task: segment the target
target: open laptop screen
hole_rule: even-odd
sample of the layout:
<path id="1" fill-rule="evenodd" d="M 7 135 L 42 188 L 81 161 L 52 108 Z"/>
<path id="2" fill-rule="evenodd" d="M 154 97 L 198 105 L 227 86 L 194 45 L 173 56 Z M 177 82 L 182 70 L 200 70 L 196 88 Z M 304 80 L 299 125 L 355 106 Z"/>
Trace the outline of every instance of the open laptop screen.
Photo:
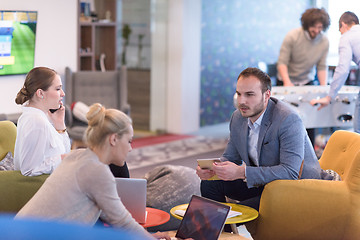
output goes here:
<path id="1" fill-rule="evenodd" d="M 230 206 L 208 199 L 194 195 L 193 195 L 180 225 L 175 237 L 184 239 L 187 238 L 192 238 L 195 240 L 217 240 L 223 228 L 228 214 L 230 210 Z"/>

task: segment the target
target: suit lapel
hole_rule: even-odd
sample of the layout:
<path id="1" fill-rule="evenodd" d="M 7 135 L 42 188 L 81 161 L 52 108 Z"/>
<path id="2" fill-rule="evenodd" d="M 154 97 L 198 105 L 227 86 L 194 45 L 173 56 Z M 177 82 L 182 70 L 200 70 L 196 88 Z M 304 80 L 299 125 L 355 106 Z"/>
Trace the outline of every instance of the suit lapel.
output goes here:
<path id="1" fill-rule="evenodd" d="M 264 143 L 264 138 L 268 130 L 271 125 L 271 122 L 273 111 L 275 104 L 270 97 L 269 102 L 267 108 L 264 115 L 261 123 L 258 141 L 258 148 L 257 146 L 258 156 L 259 166 L 261 166 L 261 150 L 262 146 Z"/>
<path id="2" fill-rule="evenodd" d="M 250 161 L 248 153 L 248 138 L 249 130 L 248 125 L 247 118 L 245 118 L 241 125 L 241 132 L 246 133 L 244 134 L 240 134 L 242 142 L 246 144 L 241 144 L 240 147 L 242 148 L 240 152 L 242 152 L 246 153 L 244 157 L 243 155 L 243 159 L 247 165 L 250 165 Z"/>

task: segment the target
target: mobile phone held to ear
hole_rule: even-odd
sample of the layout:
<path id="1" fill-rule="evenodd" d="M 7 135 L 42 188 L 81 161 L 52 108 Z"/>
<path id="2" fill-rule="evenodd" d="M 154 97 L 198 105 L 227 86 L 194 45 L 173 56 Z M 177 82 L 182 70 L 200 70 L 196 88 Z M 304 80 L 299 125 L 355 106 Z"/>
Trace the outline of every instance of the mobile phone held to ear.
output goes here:
<path id="1" fill-rule="evenodd" d="M 59 108 L 55 109 L 50 109 L 49 111 L 52 113 L 56 112 L 58 110 L 62 107 L 62 104 Z"/>

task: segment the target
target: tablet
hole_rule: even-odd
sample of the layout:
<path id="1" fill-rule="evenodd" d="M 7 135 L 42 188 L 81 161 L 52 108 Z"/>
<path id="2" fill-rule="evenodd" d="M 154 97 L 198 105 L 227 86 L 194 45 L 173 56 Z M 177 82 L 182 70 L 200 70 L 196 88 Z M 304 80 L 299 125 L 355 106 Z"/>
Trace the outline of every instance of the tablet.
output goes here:
<path id="1" fill-rule="evenodd" d="M 221 162 L 220 158 L 208 158 L 206 159 L 197 159 L 197 162 L 200 167 L 200 168 L 205 169 L 212 169 L 214 161 L 215 162 Z M 215 176 L 214 176 L 207 180 L 220 180 L 216 174 Z"/>
<path id="2" fill-rule="evenodd" d="M 220 159 L 221 158 L 210 158 L 206 159 L 197 159 L 197 162 L 200 167 L 200 168 L 205 169 L 212 169 L 213 163 L 216 162 L 221 162 Z"/>

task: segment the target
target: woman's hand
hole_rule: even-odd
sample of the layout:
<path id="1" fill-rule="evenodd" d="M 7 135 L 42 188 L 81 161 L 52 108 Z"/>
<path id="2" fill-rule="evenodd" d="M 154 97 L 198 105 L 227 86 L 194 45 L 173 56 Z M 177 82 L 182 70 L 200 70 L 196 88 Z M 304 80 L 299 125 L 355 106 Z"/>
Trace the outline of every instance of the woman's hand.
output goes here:
<path id="1" fill-rule="evenodd" d="M 154 233 L 151 235 L 157 239 L 162 239 L 171 240 L 171 237 L 165 232 L 158 232 Z"/>
<path id="2" fill-rule="evenodd" d="M 164 240 L 171 240 L 172 238 L 165 232 L 155 232 L 157 233 L 154 233 L 151 235 L 157 239 Z M 191 238 L 186 238 L 188 239 L 183 239 L 186 240 L 194 240 Z M 176 238 L 177 239 L 181 240 L 182 239 Z"/>
<path id="3" fill-rule="evenodd" d="M 65 129 L 66 128 L 65 123 L 65 106 L 63 105 L 61 105 L 59 109 L 52 113 L 49 110 L 48 115 L 53 124 L 55 128 L 55 129 L 60 131 Z"/>
<path id="4" fill-rule="evenodd" d="M 69 154 L 61 154 L 61 160 L 62 160 Z"/>

